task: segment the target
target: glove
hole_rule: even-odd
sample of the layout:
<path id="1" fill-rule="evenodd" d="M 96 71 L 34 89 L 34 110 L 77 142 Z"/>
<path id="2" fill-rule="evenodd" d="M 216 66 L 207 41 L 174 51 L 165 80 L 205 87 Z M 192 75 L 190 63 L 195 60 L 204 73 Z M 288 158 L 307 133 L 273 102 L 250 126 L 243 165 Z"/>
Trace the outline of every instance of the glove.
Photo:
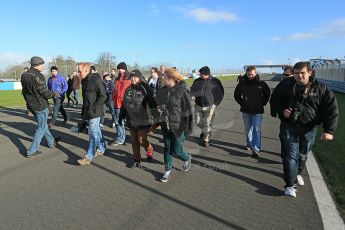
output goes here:
<path id="1" fill-rule="evenodd" d="M 59 96 L 59 92 L 54 92 L 53 98 L 54 96 L 54 98 L 58 98 Z"/>

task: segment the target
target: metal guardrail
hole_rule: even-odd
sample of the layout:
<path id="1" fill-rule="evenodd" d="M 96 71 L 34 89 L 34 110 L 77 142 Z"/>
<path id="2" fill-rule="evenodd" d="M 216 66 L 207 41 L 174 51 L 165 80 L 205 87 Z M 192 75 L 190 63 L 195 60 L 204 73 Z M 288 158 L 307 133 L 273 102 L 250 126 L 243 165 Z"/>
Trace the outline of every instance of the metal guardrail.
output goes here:
<path id="1" fill-rule="evenodd" d="M 327 80 L 318 78 L 317 77 L 318 81 L 322 82 L 326 84 L 334 91 L 342 93 L 345 93 L 345 81 L 341 81 Z"/>

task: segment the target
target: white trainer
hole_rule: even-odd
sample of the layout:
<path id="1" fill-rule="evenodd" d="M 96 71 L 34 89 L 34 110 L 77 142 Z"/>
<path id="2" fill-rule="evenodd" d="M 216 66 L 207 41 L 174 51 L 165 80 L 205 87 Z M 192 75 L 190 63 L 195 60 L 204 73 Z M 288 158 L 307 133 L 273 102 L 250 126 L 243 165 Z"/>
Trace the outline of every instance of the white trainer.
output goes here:
<path id="1" fill-rule="evenodd" d="M 284 193 L 286 196 L 296 197 L 296 188 L 294 187 L 286 187 Z"/>
<path id="2" fill-rule="evenodd" d="M 303 186 L 304 184 L 304 180 L 302 176 L 301 175 L 297 175 L 297 184 Z"/>
<path id="3" fill-rule="evenodd" d="M 171 175 L 171 170 L 167 170 L 169 171 L 165 171 L 164 175 L 160 178 L 160 181 L 165 183 L 168 182 L 169 179 Z"/>

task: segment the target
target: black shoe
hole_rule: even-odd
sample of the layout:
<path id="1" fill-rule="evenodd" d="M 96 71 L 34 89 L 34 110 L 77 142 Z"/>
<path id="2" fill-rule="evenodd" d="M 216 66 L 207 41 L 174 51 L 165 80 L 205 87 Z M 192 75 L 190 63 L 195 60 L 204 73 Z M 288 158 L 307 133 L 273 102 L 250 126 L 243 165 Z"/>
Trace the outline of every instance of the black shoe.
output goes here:
<path id="1" fill-rule="evenodd" d="M 27 158 L 32 158 L 41 154 L 43 152 L 39 151 L 37 151 L 32 154 L 31 155 L 27 155 Z"/>
<path id="2" fill-rule="evenodd" d="M 148 158 L 147 156 L 147 161 L 150 163 L 152 163 L 153 159 L 152 155 L 151 157 L 150 155 Z"/>
<path id="3" fill-rule="evenodd" d="M 130 167 L 134 169 L 135 168 L 140 168 L 140 162 L 136 161 L 134 161 L 132 165 Z"/>
<path id="4" fill-rule="evenodd" d="M 54 142 L 52 146 L 49 148 L 55 148 L 57 144 L 58 144 L 61 139 L 61 137 L 56 137 L 55 139 L 54 137 Z"/>
<path id="5" fill-rule="evenodd" d="M 209 146 L 209 142 L 207 141 L 203 141 L 202 146 L 204 147 L 208 147 Z"/>
<path id="6" fill-rule="evenodd" d="M 204 133 L 201 133 L 199 137 L 202 141 L 204 138 Z"/>
<path id="7" fill-rule="evenodd" d="M 259 158 L 259 152 L 255 150 L 252 150 L 252 157 L 255 158 Z"/>

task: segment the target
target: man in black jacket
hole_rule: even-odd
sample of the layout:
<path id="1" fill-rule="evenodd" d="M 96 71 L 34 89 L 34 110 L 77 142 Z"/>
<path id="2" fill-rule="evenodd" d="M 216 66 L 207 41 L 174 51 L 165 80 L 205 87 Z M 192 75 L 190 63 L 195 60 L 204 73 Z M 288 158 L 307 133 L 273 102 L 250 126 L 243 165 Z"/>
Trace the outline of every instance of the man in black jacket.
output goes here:
<path id="1" fill-rule="evenodd" d="M 252 151 L 252 157 L 258 157 L 261 149 L 261 125 L 263 117 L 264 110 L 264 106 L 268 103 L 270 95 L 270 89 L 267 84 L 263 81 L 259 80 L 259 76 L 256 72 L 256 66 L 251 66 L 246 69 L 246 73 L 239 82 L 234 92 L 234 97 L 237 103 L 241 106 L 240 110 L 242 114 L 243 119 L 245 128 L 247 149 Z"/>
<path id="2" fill-rule="evenodd" d="M 27 71 L 22 74 L 21 79 L 22 89 L 22 93 L 27 105 L 28 110 L 34 115 L 37 120 L 37 128 L 33 138 L 33 141 L 30 147 L 27 151 L 27 157 L 31 158 L 32 157 L 40 154 L 39 148 L 43 135 L 47 141 L 50 148 L 54 148 L 60 139 L 60 137 L 54 138 L 51 134 L 49 130 L 47 122 L 48 114 L 48 99 L 59 95 L 55 95 L 50 91 L 48 90 L 44 76 L 40 73 L 44 70 L 44 60 L 40 57 L 35 56 L 31 58 L 31 68 Z"/>
<path id="3" fill-rule="evenodd" d="M 104 154 L 105 150 L 105 142 L 101 131 L 100 124 L 100 118 L 103 112 L 103 105 L 106 99 L 106 95 L 105 88 L 103 84 L 102 79 L 98 73 L 90 73 L 90 64 L 84 62 L 78 64 L 78 72 L 80 75 L 83 82 L 82 87 L 83 87 L 82 92 L 83 98 L 82 117 L 84 121 L 88 121 L 88 125 L 89 143 L 87 152 L 84 158 L 78 160 L 77 163 L 81 165 L 90 165 L 93 158 Z"/>
<path id="4" fill-rule="evenodd" d="M 320 140 L 327 141 L 332 140 L 337 126 L 338 118 L 339 114 L 337 102 L 334 94 L 326 85 L 318 81 L 313 77 L 313 71 L 310 66 L 309 62 L 297 62 L 293 68 L 294 77 L 287 78 L 281 81 L 274 90 L 270 101 L 271 109 L 271 115 L 275 117 L 278 115 L 281 121 L 279 135 L 282 147 L 284 172 L 285 188 L 285 195 L 289 196 L 296 197 L 296 190 L 297 184 L 305 185 L 301 174 L 307 159 L 307 155 L 311 150 L 315 140 L 316 132 L 316 126 L 322 123 L 324 132 L 321 135 Z"/>
<path id="5" fill-rule="evenodd" d="M 199 71 L 200 77 L 195 80 L 194 81 L 191 87 L 191 92 L 192 100 L 195 101 L 195 120 L 196 124 L 201 130 L 200 138 L 204 147 L 209 146 L 210 139 L 212 126 L 214 121 L 216 107 L 220 104 L 224 96 L 224 89 L 222 84 L 220 80 L 211 76 L 210 70 L 208 66 L 203 66 Z"/>

